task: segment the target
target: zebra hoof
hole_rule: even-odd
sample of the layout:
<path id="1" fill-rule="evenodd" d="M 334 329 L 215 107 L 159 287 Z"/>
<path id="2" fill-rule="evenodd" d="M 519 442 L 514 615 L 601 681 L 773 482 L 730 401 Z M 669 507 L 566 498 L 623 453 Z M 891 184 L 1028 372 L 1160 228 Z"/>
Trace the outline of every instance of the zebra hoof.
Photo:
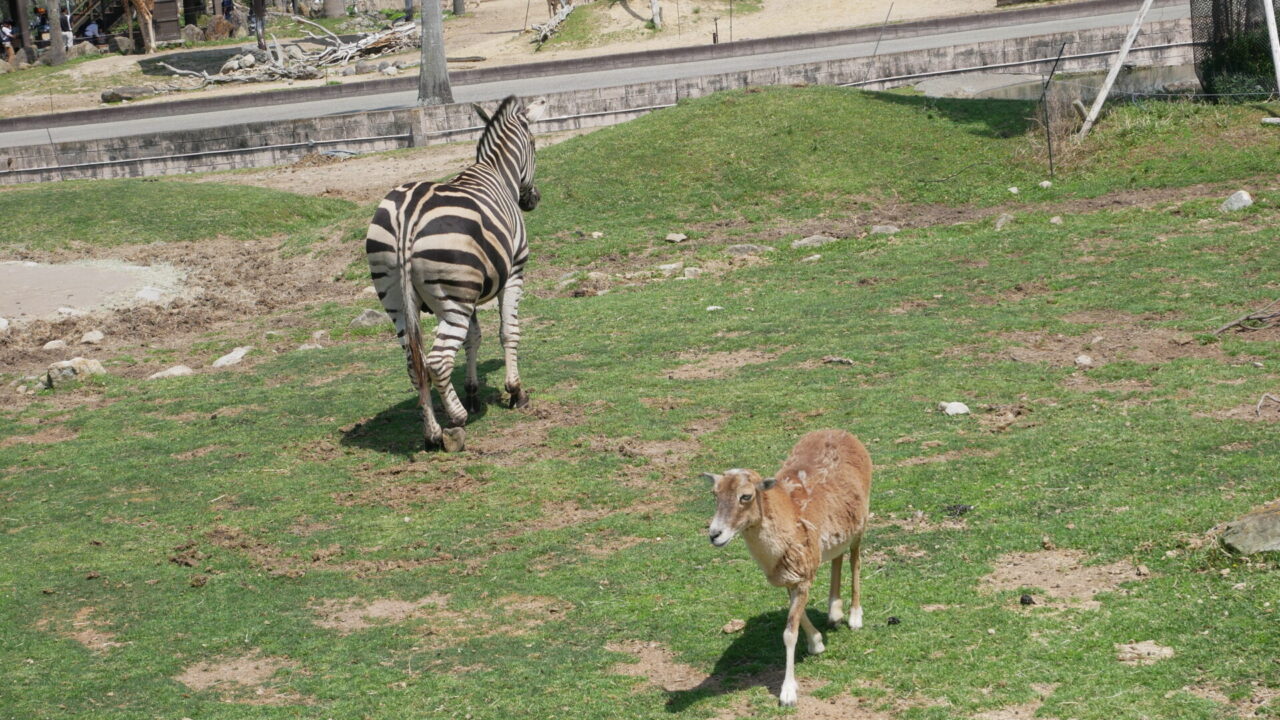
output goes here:
<path id="1" fill-rule="evenodd" d="M 468 413 L 477 413 L 482 409 L 483 403 L 480 397 L 478 390 L 473 388 L 467 388 L 464 406 Z"/>
<path id="2" fill-rule="evenodd" d="M 443 449 L 447 452 L 460 452 L 465 450 L 465 430 L 460 427 L 444 429 L 442 435 Z"/>
<path id="3" fill-rule="evenodd" d="M 519 408 L 524 408 L 528 406 L 530 401 L 530 394 L 521 388 L 517 388 L 517 391 L 511 393 L 509 404 L 509 407 L 514 409 Z"/>

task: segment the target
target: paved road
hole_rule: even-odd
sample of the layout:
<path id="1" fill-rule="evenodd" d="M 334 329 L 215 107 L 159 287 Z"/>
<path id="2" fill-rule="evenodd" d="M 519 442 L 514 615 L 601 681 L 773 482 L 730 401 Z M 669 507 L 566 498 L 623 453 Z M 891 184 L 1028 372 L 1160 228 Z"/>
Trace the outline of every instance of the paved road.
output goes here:
<path id="1" fill-rule="evenodd" d="M 453 87 L 456 102 L 496 100 L 509 94 L 532 95 L 549 92 L 589 89 L 746 70 L 869 56 L 874 52 L 874 42 L 868 42 L 726 58 L 458 86 Z M 416 103 L 416 90 L 328 100 L 74 126 L 0 133 L 0 147 L 57 142 L 128 136 L 151 132 L 233 125 L 251 122 L 305 118 L 362 111 L 409 107 Z M 897 39 L 881 42 L 879 53 L 890 53 L 1096 28 L 1129 25 L 1133 19 L 1133 12 L 1125 12 Z M 1183 4 L 1153 9 L 1145 20 L 1149 23 L 1188 17 L 1189 5 Z"/>

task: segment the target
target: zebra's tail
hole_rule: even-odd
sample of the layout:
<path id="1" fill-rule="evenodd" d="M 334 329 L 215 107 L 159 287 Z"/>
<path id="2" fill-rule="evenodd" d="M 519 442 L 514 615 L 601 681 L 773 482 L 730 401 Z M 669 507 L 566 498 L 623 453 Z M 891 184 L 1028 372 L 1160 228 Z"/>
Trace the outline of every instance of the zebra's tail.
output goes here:
<path id="1" fill-rule="evenodd" d="M 418 390 L 420 408 L 424 414 L 431 412 L 430 381 L 422 348 L 419 305 L 413 283 L 410 247 L 402 246 L 398 257 L 404 319 L 404 328 L 409 371 L 415 386 Z"/>

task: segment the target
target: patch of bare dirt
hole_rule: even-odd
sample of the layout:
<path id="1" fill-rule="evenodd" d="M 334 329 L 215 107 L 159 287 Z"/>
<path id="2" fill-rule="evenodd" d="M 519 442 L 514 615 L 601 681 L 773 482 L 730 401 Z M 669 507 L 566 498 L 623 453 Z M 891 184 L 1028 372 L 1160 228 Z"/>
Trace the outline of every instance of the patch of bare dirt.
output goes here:
<path id="1" fill-rule="evenodd" d="M 1149 665 L 1174 656 L 1175 652 L 1173 648 L 1160 645 L 1152 641 L 1143 641 L 1135 643 L 1116 644 L 1115 647 L 1117 660 L 1124 664 L 1135 665 Z"/>
<path id="2" fill-rule="evenodd" d="M 997 559 L 994 570 L 980 581 L 983 588 L 992 591 L 1012 591 L 1024 588 L 1039 588 L 1051 602 L 1057 600 L 1059 605 L 1092 609 L 1100 608 L 1100 602 L 1093 598 L 1100 593 L 1116 591 L 1122 583 L 1141 579 L 1136 567 L 1124 562 L 1118 562 L 1107 565 L 1084 565 L 1089 555 L 1079 550 L 1055 549 L 1032 552 L 1006 554 Z"/>
<path id="3" fill-rule="evenodd" d="M 535 399 L 528 407 L 514 411 L 523 416 L 519 422 L 508 431 L 469 435 L 467 439 L 467 450 L 485 461 L 504 466 L 519 465 L 530 461 L 535 455 L 540 458 L 556 457 L 548 446 L 548 437 L 551 430 L 555 428 L 576 426 L 582 424 L 591 411 L 604 404 L 599 401 L 583 406 L 568 405 Z"/>
<path id="4" fill-rule="evenodd" d="M 1084 373 L 1074 373 L 1064 379 L 1062 384 L 1066 387 L 1083 392 L 1098 392 L 1103 391 L 1126 394 L 1131 393 L 1144 393 L 1156 390 L 1155 384 L 1148 380 L 1129 378 L 1102 382 L 1098 381 Z"/>
<path id="5" fill-rule="evenodd" d="M 779 357 L 786 349 L 769 351 L 750 349 L 709 353 L 683 353 L 677 358 L 686 362 L 666 372 L 668 378 L 681 380 L 700 379 L 716 379 L 728 377 L 736 370 L 747 365 L 767 363 Z"/>
<path id="6" fill-rule="evenodd" d="M 285 531 L 300 537 L 308 537 L 316 533 L 334 529 L 337 525 L 321 521 L 317 521 L 305 516 L 297 518 Z M 336 519 L 342 519 L 339 515 Z"/>
<path id="7" fill-rule="evenodd" d="M 1244 403 L 1235 407 L 1198 414 L 1220 420 L 1240 420 L 1252 422 L 1275 423 L 1280 421 L 1280 403 L 1264 402 L 1260 405 L 1256 401 Z"/>
<path id="8" fill-rule="evenodd" d="M 364 476 L 370 486 L 357 492 L 334 493 L 333 497 L 336 503 L 342 506 L 365 505 L 378 505 L 401 511 L 417 508 L 446 499 L 473 492 L 483 484 L 464 472 L 451 477 L 437 474 L 433 477 L 431 463 L 413 462 L 386 468 Z M 410 482 L 396 482 L 396 478 L 402 475 L 417 479 Z"/>
<path id="9" fill-rule="evenodd" d="M 225 702 L 255 705 L 311 705 L 314 700 L 294 692 L 281 689 L 279 685 L 273 683 L 273 678 L 282 670 L 298 668 L 297 662 L 284 657 L 263 656 L 259 650 L 237 656 L 228 656 L 195 664 L 186 669 L 174 679 L 195 691 L 214 691 Z"/>
<path id="10" fill-rule="evenodd" d="M 46 617 L 36 623 L 36 628 L 43 631 L 53 631 L 62 636 L 73 640 L 95 653 L 102 653 L 124 644 L 115 641 L 115 634 L 103 629 L 105 622 L 99 618 L 95 618 L 96 609 L 90 606 L 86 606 L 79 609 L 69 621 L 65 619 L 61 621 Z"/>
<path id="11" fill-rule="evenodd" d="M 655 642 L 628 641 L 624 643 L 608 643 L 605 648 L 611 651 L 631 655 L 637 660 L 633 663 L 621 662 L 614 665 L 610 673 L 643 678 L 648 683 L 669 692 L 686 691 L 705 686 L 709 683 L 715 685 L 719 684 L 712 676 L 676 660 L 673 653 Z"/>
<path id="12" fill-rule="evenodd" d="M 931 455 L 911 457 L 890 464 L 889 467 L 907 467 L 926 464 L 949 462 L 961 459 L 977 457 L 994 457 L 999 455 L 999 451 L 973 448 L 960 449 Z"/>
<path id="13" fill-rule="evenodd" d="M 199 458 L 218 450 L 224 449 L 224 446 L 215 444 L 198 448 L 188 451 L 179 453 L 171 454 L 171 457 L 178 460 L 189 460 Z"/>
<path id="14" fill-rule="evenodd" d="M 1154 327 L 1149 323 L 1129 318 L 1119 321 L 1113 316 L 1109 325 L 1076 336 L 1024 331 L 1002 334 L 1000 339 L 1011 346 L 999 353 L 1004 357 L 1019 362 L 1051 365 L 1057 367 L 1076 367 L 1078 356 L 1087 355 L 1092 361 L 1090 367 L 1095 367 L 1119 360 L 1126 360 L 1142 364 L 1161 364 L 1184 358 L 1193 358 L 1226 360 L 1226 356 L 1218 344 L 1201 345 L 1190 334 L 1166 328 Z M 1231 361 L 1238 362 L 1245 358 L 1235 357 Z M 1087 322 L 1083 320 L 1071 320 L 1075 322 Z"/>
<path id="15" fill-rule="evenodd" d="M 1273 711 L 1280 707 L 1280 688 L 1267 687 L 1255 682 L 1249 688 L 1248 694 L 1234 701 L 1221 685 L 1199 685 L 1183 687 L 1184 691 L 1201 698 L 1209 700 L 1229 707 L 1233 717 L 1242 718 L 1253 718 L 1263 715 L 1265 710 Z"/>
<path id="16" fill-rule="evenodd" d="M 446 610 L 450 597 L 446 595 L 432 594 L 415 601 L 388 599 L 365 600 L 354 597 L 343 600 L 328 599 L 312 605 L 311 609 L 316 613 L 315 624 L 343 635 L 383 624 L 398 623 L 414 618 L 431 617 L 438 621 L 463 621 L 463 614 Z"/>
<path id="17" fill-rule="evenodd" d="M 299 558 L 287 555 L 279 548 L 252 536 L 239 528 L 223 525 L 217 525 L 204 536 L 208 541 L 218 547 L 243 552 L 253 564 L 273 576 L 296 578 L 305 575 L 308 564 Z"/>
<path id="18" fill-rule="evenodd" d="M 561 620 L 574 608 L 572 604 L 555 598 L 536 596 L 507 595 L 497 600 L 495 605 L 500 614 L 498 622 L 502 629 L 501 634 L 512 636 L 521 636 L 546 623 Z"/>
<path id="19" fill-rule="evenodd" d="M 691 404 L 692 400 L 688 398 L 678 398 L 669 397 L 651 398 L 640 398 L 640 402 L 648 408 L 667 411 Z"/>
<path id="20" fill-rule="evenodd" d="M 78 433 L 62 425 L 46 425 L 34 434 L 17 436 L 10 436 L 0 440 L 0 449 L 22 444 L 44 445 L 57 443 L 75 439 Z"/>
<path id="21" fill-rule="evenodd" d="M 1037 717 L 1042 717 L 1036 715 L 1046 698 L 1051 695 L 1057 686 L 1053 684 L 1032 684 L 1032 688 L 1039 697 L 1034 700 L 1018 705 L 1005 707 L 979 713 L 972 716 L 973 720 L 1031 720 Z M 1045 717 L 1042 720 L 1053 720 L 1053 718 Z"/>

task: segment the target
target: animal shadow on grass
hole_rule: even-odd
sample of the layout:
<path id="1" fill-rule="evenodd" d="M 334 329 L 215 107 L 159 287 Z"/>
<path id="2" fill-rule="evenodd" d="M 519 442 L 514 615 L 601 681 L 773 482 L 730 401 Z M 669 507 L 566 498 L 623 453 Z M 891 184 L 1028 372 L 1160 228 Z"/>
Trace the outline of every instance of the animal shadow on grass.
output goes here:
<path id="1" fill-rule="evenodd" d="M 411 458 L 413 454 L 424 449 L 423 436 L 423 419 L 417 405 L 417 399 L 408 380 L 408 375 L 404 373 L 406 395 L 404 400 L 382 411 L 372 418 L 358 423 L 343 431 L 341 444 Z M 503 401 L 501 393 L 485 381 L 489 373 L 498 372 L 502 378 L 503 361 L 491 360 L 477 364 L 478 392 L 481 402 L 477 410 L 469 412 L 467 428 L 486 415 L 490 406 Z M 461 362 L 453 377 L 454 387 L 464 401 L 465 363 Z M 432 401 L 437 420 L 445 427 L 449 426 L 448 418 L 433 389 Z"/>
<path id="2" fill-rule="evenodd" d="M 1030 101 L 997 99 L 962 99 L 899 95 L 892 93 L 869 93 L 872 99 L 890 104 L 910 107 L 922 112 L 939 115 L 964 126 L 969 133 L 982 137 L 999 138 L 1015 137 L 1026 132 L 1029 126 L 1028 116 L 1033 105 Z"/>
<path id="3" fill-rule="evenodd" d="M 760 614 L 750 619 L 717 661 L 712 673 L 695 687 L 683 690 L 667 691 L 666 711 L 678 714 L 700 700 L 763 685 L 775 699 L 780 694 L 785 668 L 785 649 L 782 638 L 787 614 L 785 608 Z M 815 611 L 809 614 L 810 618 L 826 638 L 834 629 L 829 627 L 825 615 L 821 616 Z M 797 666 L 808 656 L 802 631 L 796 650 Z"/>

